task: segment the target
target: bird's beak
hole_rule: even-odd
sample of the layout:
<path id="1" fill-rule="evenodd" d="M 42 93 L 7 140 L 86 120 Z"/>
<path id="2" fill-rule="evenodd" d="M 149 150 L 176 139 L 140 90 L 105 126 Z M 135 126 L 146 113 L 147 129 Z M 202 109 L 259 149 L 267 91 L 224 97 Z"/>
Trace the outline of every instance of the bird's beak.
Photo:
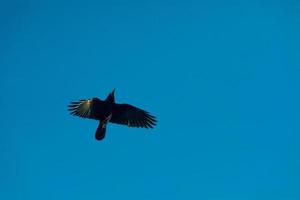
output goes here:
<path id="1" fill-rule="evenodd" d="M 115 92 L 115 91 L 115 87 L 111 93 L 113 96 Z"/>

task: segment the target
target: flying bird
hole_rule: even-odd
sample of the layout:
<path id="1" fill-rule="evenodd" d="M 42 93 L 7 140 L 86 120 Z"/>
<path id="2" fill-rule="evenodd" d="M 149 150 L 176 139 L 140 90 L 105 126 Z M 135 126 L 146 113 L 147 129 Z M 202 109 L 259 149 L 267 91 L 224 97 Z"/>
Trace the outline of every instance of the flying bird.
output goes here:
<path id="1" fill-rule="evenodd" d="M 155 117 L 146 111 L 131 105 L 127 104 L 121 104 L 115 103 L 115 88 L 106 98 L 104 101 L 99 99 L 95 97 L 90 99 L 80 100 L 76 102 L 72 102 L 68 105 L 68 109 L 70 112 L 70 114 L 84 118 L 93 119 L 99 121 L 99 123 L 94 137 L 98 140 L 104 139 L 106 131 L 106 127 L 109 122 L 124 125 L 131 127 L 152 128 L 156 125 L 157 121 Z"/>

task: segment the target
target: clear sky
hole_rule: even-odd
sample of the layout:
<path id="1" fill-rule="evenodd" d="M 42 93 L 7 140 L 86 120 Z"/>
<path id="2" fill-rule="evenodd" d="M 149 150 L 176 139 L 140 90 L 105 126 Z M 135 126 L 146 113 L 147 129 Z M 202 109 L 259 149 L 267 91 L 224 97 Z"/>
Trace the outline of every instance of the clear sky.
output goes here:
<path id="1" fill-rule="evenodd" d="M 122 199 L 141 200 L 189 199 L 218 200 L 300 200 L 300 194 L 300 58 L 300 2 L 296 0 L 252 1 L 170 1 L 126 1 L 47 1 L 22 0 L 16 1 L 0 1 L 0 87 L 1 91 L 0 140 L 0 199 L 21 200 L 56 200 L 61 199 L 84 200 L 118 200 Z M 104 98 L 116 87 L 116 101 L 123 103 L 129 103 L 149 111 L 160 120 L 156 129 L 135 129 L 112 124 L 108 126 L 106 138 L 100 142 L 93 139 L 98 122 L 74 117 L 67 112 L 67 106 L 70 101 L 93 97 Z"/>

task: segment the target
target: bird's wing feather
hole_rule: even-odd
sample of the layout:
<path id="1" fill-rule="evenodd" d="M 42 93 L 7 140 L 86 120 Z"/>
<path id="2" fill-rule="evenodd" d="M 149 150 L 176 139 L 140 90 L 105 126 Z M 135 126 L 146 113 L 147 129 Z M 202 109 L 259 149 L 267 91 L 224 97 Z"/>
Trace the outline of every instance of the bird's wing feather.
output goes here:
<path id="1" fill-rule="evenodd" d="M 152 116 L 149 112 L 143 110 L 128 104 L 115 104 L 115 109 L 113 110 L 112 117 L 110 121 L 110 122 L 120 124 L 127 125 L 133 127 L 152 128 L 156 125 L 157 122 L 156 117 Z"/>
<path id="2" fill-rule="evenodd" d="M 67 106 L 69 107 L 68 109 L 72 115 L 78 116 L 84 118 L 96 119 L 95 112 L 95 108 L 99 102 L 100 100 L 96 98 L 92 98 L 92 99 L 81 100 L 77 102 L 71 102 L 71 104 Z"/>

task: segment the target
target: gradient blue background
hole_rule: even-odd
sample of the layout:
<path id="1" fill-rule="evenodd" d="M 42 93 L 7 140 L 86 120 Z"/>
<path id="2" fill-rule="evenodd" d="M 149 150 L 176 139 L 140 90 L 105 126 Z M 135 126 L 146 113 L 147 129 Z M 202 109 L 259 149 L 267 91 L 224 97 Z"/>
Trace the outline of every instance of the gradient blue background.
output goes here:
<path id="1" fill-rule="evenodd" d="M 93 2 L 73 1 L 8 1 L 0 3 L 0 81 L 1 85 L 0 146 L 0 199 L 25 200 L 70 199 L 74 200 L 151 199 L 262 200 L 300 200 L 300 92 L 300 2 L 295 0 L 281 1 L 210 1 L 186 2 L 174 1 L 164 2 L 144 1 L 140 2 L 98 1 Z M 94 140 L 94 133 L 97 125 L 96 121 L 77 118 L 69 115 L 66 106 L 70 101 L 97 96 L 103 98 L 116 87 L 116 101 L 127 102 L 147 110 L 159 118 L 158 126 L 154 130 L 134 129 L 110 124 L 105 140 L 101 142 Z"/>

